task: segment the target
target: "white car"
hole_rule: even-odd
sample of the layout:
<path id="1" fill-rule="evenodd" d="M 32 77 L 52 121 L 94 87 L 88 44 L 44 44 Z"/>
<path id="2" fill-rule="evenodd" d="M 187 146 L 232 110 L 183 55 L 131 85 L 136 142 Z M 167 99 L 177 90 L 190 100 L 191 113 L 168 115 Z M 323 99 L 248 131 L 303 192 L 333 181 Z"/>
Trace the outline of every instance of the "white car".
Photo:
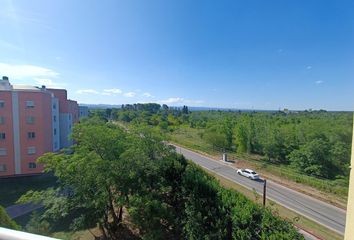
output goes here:
<path id="1" fill-rule="evenodd" d="M 254 171 L 250 169 L 239 169 L 238 168 L 237 173 L 240 175 L 244 176 L 253 180 L 257 180 L 260 179 L 259 175 Z"/>

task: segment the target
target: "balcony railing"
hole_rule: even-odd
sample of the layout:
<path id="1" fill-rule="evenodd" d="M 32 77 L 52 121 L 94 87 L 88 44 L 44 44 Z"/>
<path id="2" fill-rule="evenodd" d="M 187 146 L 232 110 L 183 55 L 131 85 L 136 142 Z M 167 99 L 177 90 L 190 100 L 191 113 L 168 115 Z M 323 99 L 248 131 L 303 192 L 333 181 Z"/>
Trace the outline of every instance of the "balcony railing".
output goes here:
<path id="1" fill-rule="evenodd" d="M 59 240 L 57 239 L 48 237 L 34 234 L 9 229 L 0 227 L 0 240 Z"/>

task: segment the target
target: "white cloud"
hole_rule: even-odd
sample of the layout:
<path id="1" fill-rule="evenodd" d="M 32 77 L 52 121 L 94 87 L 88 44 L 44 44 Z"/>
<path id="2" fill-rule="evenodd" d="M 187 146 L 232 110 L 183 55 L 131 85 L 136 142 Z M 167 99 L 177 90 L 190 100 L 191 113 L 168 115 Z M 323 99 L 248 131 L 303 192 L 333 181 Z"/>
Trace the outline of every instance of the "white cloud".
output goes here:
<path id="1" fill-rule="evenodd" d="M 99 94 L 99 92 L 93 89 L 79 89 L 81 90 L 77 90 L 76 93 L 79 94 Z"/>
<path id="2" fill-rule="evenodd" d="M 148 92 L 146 92 L 141 95 L 145 96 L 143 97 L 154 98 L 154 96 Z"/>
<path id="3" fill-rule="evenodd" d="M 159 101 L 160 103 L 165 104 L 181 104 L 196 105 L 204 103 L 204 101 L 202 100 L 196 100 L 186 99 L 179 97 L 172 97 L 167 99 Z"/>
<path id="4" fill-rule="evenodd" d="M 128 97 L 135 97 L 136 95 L 136 93 L 134 92 L 126 92 L 128 93 L 124 93 L 123 96 Z"/>
<path id="5" fill-rule="evenodd" d="M 62 88 L 67 84 L 55 82 L 51 79 L 43 78 L 35 78 L 35 80 L 36 84 L 42 86 L 40 85 L 44 85 L 49 88 Z"/>
<path id="6" fill-rule="evenodd" d="M 312 66 L 307 66 L 306 69 L 308 70 L 312 69 Z"/>
<path id="7" fill-rule="evenodd" d="M 111 88 L 113 89 L 104 89 L 105 94 L 106 93 L 119 94 L 123 93 L 122 92 L 122 90 L 115 88 Z"/>
<path id="8" fill-rule="evenodd" d="M 177 97 L 172 97 L 170 98 L 169 98 L 165 100 L 161 100 L 160 102 L 166 104 L 172 104 L 181 103 L 185 100 L 183 98 Z"/>
<path id="9" fill-rule="evenodd" d="M 320 80 L 319 80 L 314 82 L 317 84 L 322 84 L 324 82 Z"/>
<path id="10" fill-rule="evenodd" d="M 21 80 L 31 78 L 29 79 L 42 78 L 46 78 L 44 79 L 53 78 L 57 78 L 59 75 L 59 73 L 51 69 L 39 66 L 33 65 L 18 65 L 14 64 L 0 63 L 0 73 L 7 76 L 11 79 L 17 79 Z"/>
<path id="11" fill-rule="evenodd" d="M 66 84 L 62 82 L 58 82 L 59 73 L 51 69 L 40 66 L 32 65 L 26 65 L 12 64 L 4 63 L 0 62 L 0 74 L 4 75 L 9 77 L 11 83 L 22 83 L 29 84 L 44 85 L 50 88 L 63 88 Z"/>

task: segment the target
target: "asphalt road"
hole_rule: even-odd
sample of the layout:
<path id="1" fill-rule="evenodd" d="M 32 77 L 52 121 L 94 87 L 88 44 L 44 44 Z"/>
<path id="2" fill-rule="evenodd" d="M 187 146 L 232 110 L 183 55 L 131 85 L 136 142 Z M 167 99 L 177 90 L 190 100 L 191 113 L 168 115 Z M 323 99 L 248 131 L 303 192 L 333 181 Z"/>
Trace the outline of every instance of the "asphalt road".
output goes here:
<path id="1" fill-rule="evenodd" d="M 345 225 L 346 211 L 293 190 L 280 185 L 274 182 L 267 180 L 267 198 L 283 206 L 296 212 L 300 215 L 304 216 L 344 236 Z M 176 151 L 184 155 L 187 159 L 191 160 L 199 165 L 241 185 L 249 189 L 253 189 L 258 193 L 263 194 L 263 180 L 257 181 L 251 180 L 237 174 L 235 169 L 227 164 L 207 157 L 186 149 L 176 146 Z"/>

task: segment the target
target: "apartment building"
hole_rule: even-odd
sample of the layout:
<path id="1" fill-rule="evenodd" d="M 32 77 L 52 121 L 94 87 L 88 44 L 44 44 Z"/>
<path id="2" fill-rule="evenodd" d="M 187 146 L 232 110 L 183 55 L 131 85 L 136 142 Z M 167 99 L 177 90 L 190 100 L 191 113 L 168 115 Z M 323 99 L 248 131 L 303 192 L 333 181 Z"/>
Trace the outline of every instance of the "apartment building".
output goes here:
<path id="1" fill-rule="evenodd" d="M 80 121 L 81 119 L 89 116 L 89 111 L 87 106 L 79 106 L 79 117 Z"/>
<path id="2" fill-rule="evenodd" d="M 79 116 L 78 103 L 67 99 L 67 91 L 64 89 L 47 89 L 45 86 L 39 87 L 16 85 L 11 85 L 7 76 L 0 79 L 0 176 L 4 176 L 23 175 L 39 173 L 43 172 L 43 166 L 35 161 L 46 152 L 57 151 L 62 148 L 68 147 L 73 143 L 69 136 L 74 123 L 78 122 Z"/>

